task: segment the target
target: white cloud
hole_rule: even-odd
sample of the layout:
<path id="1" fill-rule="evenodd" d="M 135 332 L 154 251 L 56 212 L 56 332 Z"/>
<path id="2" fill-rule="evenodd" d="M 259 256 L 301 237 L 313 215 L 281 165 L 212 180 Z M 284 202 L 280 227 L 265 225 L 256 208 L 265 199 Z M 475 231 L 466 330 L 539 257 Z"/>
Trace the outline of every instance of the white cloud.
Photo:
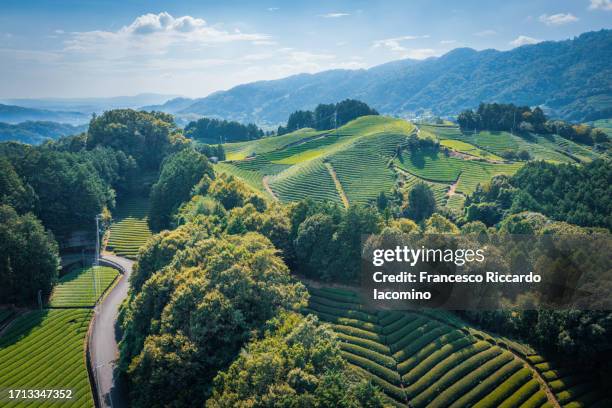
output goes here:
<path id="1" fill-rule="evenodd" d="M 541 42 L 542 41 L 531 37 L 530 37 L 523 35 L 519 35 L 516 39 L 510 42 L 510 46 L 511 45 L 515 47 L 518 47 L 523 45 L 534 44 Z"/>
<path id="2" fill-rule="evenodd" d="M 351 15 L 348 13 L 337 12 L 335 13 L 328 13 L 319 15 L 320 17 L 327 18 L 339 18 L 349 16 Z"/>
<path id="3" fill-rule="evenodd" d="M 267 10 L 271 12 L 279 10 L 279 7 L 269 7 Z"/>
<path id="4" fill-rule="evenodd" d="M 612 0 L 590 0 L 589 10 L 597 10 L 612 11 Z"/>
<path id="5" fill-rule="evenodd" d="M 472 34 L 475 36 L 482 37 L 488 37 L 496 35 L 497 33 L 496 31 L 491 29 L 486 29 L 488 30 L 483 30 Z"/>
<path id="6" fill-rule="evenodd" d="M 539 17 L 539 21 L 547 25 L 552 26 L 556 26 L 574 22 L 578 21 L 577 17 L 570 13 L 559 13 L 551 15 L 543 14 Z"/>
<path id="7" fill-rule="evenodd" d="M 457 43 L 457 41 L 455 40 L 442 40 L 441 39 L 440 44 L 447 45 Z"/>
<path id="8" fill-rule="evenodd" d="M 158 14 L 147 13 L 138 17 L 129 25 L 125 26 L 116 31 L 100 31 L 72 32 L 69 39 L 65 41 L 65 50 L 80 52 L 98 52 L 106 50 L 114 54 L 129 51 L 144 53 L 149 52 L 154 53 L 165 52 L 170 46 L 183 46 L 187 44 L 194 44 L 207 45 L 243 41 L 258 42 L 271 40 L 268 35 L 256 33 L 243 33 L 238 30 L 230 32 L 210 26 L 204 19 L 188 16 L 174 17 L 165 11 Z"/>
<path id="9" fill-rule="evenodd" d="M 417 49 L 407 49 L 403 56 L 403 58 L 417 59 L 418 60 L 425 59 L 434 56 L 436 56 L 440 53 L 436 51 L 436 50 L 428 48 L 421 48 Z"/>
<path id="10" fill-rule="evenodd" d="M 372 46 L 375 48 L 379 48 L 383 47 L 396 52 L 402 52 L 407 50 L 403 45 L 402 47 L 401 42 L 406 41 L 429 38 L 429 35 L 416 36 L 410 35 L 406 35 L 408 36 L 403 36 L 373 41 Z"/>

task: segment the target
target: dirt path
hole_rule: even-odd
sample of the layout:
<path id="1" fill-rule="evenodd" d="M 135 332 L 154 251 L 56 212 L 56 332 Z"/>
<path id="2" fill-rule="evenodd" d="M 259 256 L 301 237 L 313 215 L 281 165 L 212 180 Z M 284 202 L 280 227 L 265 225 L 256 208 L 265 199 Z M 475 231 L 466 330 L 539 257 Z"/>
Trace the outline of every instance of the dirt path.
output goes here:
<path id="1" fill-rule="evenodd" d="M 264 176 L 262 180 L 263 185 L 266 191 L 272 196 L 275 201 L 279 201 L 278 197 L 275 194 L 271 188 L 269 184 L 268 179 L 269 176 Z"/>
<path id="2" fill-rule="evenodd" d="M 335 171 L 330 163 L 326 162 L 324 163 L 329 172 L 329 173 L 333 180 L 337 190 L 346 209 L 347 208 L 349 207 L 349 201 L 339 180 Z"/>
<path id="3" fill-rule="evenodd" d="M 448 197 L 454 196 L 455 195 L 460 193 L 456 193 L 456 189 L 461 175 L 461 173 L 460 173 L 456 180 L 451 184 L 449 189 L 447 193 Z"/>

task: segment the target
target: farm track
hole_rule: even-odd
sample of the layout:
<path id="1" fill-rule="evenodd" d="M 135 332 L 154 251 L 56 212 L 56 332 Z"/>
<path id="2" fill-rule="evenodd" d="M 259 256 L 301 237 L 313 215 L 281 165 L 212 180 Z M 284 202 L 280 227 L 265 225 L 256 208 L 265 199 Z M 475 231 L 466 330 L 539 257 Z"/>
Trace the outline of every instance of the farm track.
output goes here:
<path id="1" fill-rule="evenodd" d="M 329 172 L 329 173 L 333 180 L 339 195 L 346 209 L 347 208 L 349 207 L 349 201 L 341 184 L 334 169 L 330 163 L 326 162 L 324 163 Z"/>
<path id="2" fill-rule="evenodd" d="M 262 183 L 265 189 L 272 197 L 275 201 L 279 201 L 279 199 L 275 194 L 271 188 L 269 184 L 269 176 L 264 176 L 262 179 Z"/>

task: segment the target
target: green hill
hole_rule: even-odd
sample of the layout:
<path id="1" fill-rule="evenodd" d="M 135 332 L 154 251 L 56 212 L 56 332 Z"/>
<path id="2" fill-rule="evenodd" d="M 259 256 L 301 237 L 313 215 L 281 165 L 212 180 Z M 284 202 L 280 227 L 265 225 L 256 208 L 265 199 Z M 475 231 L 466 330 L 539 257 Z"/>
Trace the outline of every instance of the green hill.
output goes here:
<path id="1" fill-rule="evenodd" d="M 309 306 L 303 312 L 316 314 L 320 319 L 331 324 L 340 341 L 343 355 L 355 370 L 381 388 L 399 406 L 422 407 L 550 407 L 552 395 L 564 407 L 606 406 L 611 402 L 587 373 L 573 367 L 569 370 L 545 359 L 529 346 L 475 329 L 450 313 L 438 311 L 409 312 L 389 311 L 374 312 L 366 309 L 356 293 L 345 289 L 311 287 Z"/>
<path id="2" fill-rule="evenodd" d="M 281 136 L 225 145 L 228 161 L 215 165 L 216 171 L 233 175 L 242 179 L 254 189 L 283 202 L 295 201 L 309 197 L 318 200 L 328 200 L 346 205 L 371 203 L 381 192 L 390 193 L 395 186 L 407 189 L 419 182 L 425 182 L 432 187 L 438 205 L 460 210 L 467 196 L 473 192 L 478 184 L 486 183 L 495 175 L 504 174 L 513 175 L 524 163 L 503 158 L 525 149 L 531 159 L 571 163 L 588 162 L 599 156 L 588 146 L 579 144 L 556 135 L 516 135 L 505 132 L 493 132 L 463 133 L 458 127 L 451 125 L 414 125 L 404 120 L 381 116 L 365 116 L 357 119 L 335 130 L 319 131 L 303 129 Z M 408 136 L 413 135 L 436 140 L 442 146 L 438 151 L 407 148 Z"/>

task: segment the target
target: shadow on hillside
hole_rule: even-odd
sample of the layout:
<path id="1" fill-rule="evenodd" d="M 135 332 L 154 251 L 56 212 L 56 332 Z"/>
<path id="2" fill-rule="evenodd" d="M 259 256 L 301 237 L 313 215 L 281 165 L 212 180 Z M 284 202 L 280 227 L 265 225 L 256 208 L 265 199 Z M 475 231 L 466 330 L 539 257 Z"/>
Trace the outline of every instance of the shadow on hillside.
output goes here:
<path id="1" fill-rule="evenodd" d="M 8 347 L 16 343 L 29 335 L 33 329 L 34 329 L 42 323 L 49 313 L 49 309 L 44 309 L 42 310 L 36 310 L 28 312 L 18 317 L 13 321 L 9 325 L 5 330 L 0 338 L 0 350 Z"/>
<path id="2" fill-rule="evenodd" d="M 426 166 L 426 158 L 428 158 L 432 161 L 437 160 L 438 158 L 437 152 L 432 150 L 420 150 L 410 154 L 409 157 L 411 163 L 415 168 L 422 169 Z"/>

